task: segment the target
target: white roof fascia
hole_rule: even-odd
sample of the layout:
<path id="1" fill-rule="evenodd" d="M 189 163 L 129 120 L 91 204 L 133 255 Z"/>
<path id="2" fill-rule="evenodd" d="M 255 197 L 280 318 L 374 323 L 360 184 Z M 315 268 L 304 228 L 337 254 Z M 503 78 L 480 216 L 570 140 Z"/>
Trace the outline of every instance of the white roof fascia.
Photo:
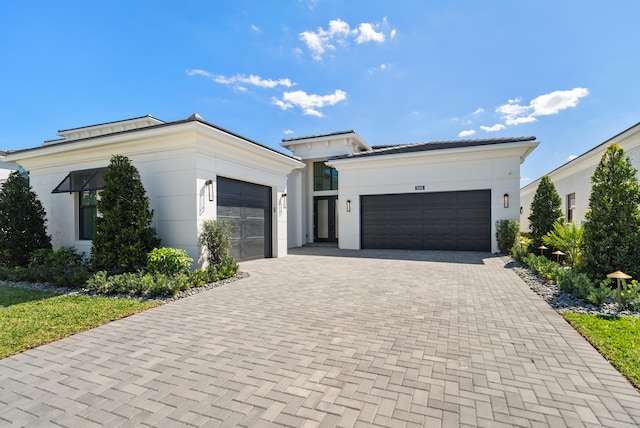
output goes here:
<path id="1" fill-rule="evenodd" d="M 299 139 L 294 139 L 286 141 L 280 143 L 281 146 L 287 148 L 298 145 L 310 144 L 329 141 L 348 139 L 352 139 L 357 143 L 357 147 L 366 150 L 371 150 L 371 146 L 368 145 L 357 133 L 353 132 L 347 132 L 345 133 L 323 135 L 307 137 L 302 137 Z"/>

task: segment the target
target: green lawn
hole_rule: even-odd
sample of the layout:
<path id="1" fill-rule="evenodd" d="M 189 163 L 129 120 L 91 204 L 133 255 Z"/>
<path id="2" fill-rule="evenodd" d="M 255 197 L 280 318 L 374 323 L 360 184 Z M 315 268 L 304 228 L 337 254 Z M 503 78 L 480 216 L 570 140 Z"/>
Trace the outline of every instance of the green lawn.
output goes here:
<path id="1" fill-rule="evenodd" d="M 574 327 L 578 331 L 626 377 L 638 388 L 640 388 L 640 317 L 609 317 L 571 313 L 565 313 L 564 316 Z"/>
<path id="2" fill-rule="evenodd" d="M 84 295 L 74 296 L 57 295 L 52 293 L 5 286 L 0 286 L 0 358 L 6 357 L 95 327 L 159 305 L 159 302 L 101 297 L 92 297 Z"/>

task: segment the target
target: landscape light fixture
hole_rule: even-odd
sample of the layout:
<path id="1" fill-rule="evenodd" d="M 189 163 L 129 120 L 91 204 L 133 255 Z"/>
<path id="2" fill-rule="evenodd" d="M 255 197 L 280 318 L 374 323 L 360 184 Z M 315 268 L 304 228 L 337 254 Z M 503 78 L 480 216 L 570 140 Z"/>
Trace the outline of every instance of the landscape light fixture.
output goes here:
<path id="1" fill-rule="evenodd" d="M 608 274 L 607 277 L 612 279 L 616 279 L 617 283 L 617 287 L 616 300 L 618 304 L 618 310 L 622 312 L 621 292 L 622 294 L 621 285 L 621 279 L 625 279 L 624 280 L 633 278 L 631 276 L 618 270 L 618 271 Z"/>
<path id="2" fill-rule="evenodd" d="M 208 199 L 211 202 L 215 201 L 214 200 L 214 195 L 213 180 L 209 179 L 210 180 L 205 181 L 205 186 L 207 187 Z"/>
<path id="3" fill-rule="evenodd" d="M 351 212 L 351 200 L 347 200 L 346 203 L 346 210 L 347 212 Z"/>
<path id="4" fill-rule="evenodd" d="M 557 256 L 557 261 L 559 264 L 560 260 L 560 256 L 564 256 L 566 254 L 559 250 L 555 251 L 552 254 Z"/>
<path id="5" fill-rule="evenodd" d="M 540 251 L 540 255 L 542 255 L 544 250 L 545 250 L 549 249 L 545 246 L 543 245 L 539 246 L 538 248 Z"/>
<path id="6" fill-rule="evenodd" d="M 503 200 L 504 208 L 509 208 L 509 194 L 507 193 L 505 193 L 503 197 Z"/>

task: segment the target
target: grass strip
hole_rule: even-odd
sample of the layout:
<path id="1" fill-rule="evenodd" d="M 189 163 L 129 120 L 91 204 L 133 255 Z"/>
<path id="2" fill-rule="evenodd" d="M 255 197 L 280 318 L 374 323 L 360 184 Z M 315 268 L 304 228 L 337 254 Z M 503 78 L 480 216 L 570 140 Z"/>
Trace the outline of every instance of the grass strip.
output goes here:
<path id="1" fill-rule="evenodd" d="M 55 294 L 47 292 L 4 286 L 0 286 L 0 359 L 98 326 L 145 310 L 160 305 L 160 302 L 81 295 L 73 296 Z"/>
<path id="2" fill-rule="evenodd" d="M 564 318 L 579 332 L 622 374 L 640 389 L 640 317 L 611 317 L 599 315 L 590 315 L 574 313 L 564 313 Z"/>

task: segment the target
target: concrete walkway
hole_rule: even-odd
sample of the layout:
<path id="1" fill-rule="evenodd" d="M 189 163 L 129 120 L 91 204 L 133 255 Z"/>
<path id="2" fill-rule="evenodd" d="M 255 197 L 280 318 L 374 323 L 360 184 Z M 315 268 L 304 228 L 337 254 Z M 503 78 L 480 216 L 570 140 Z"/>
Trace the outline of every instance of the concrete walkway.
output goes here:
<path id="1" fill-rule="evenodd" d="M 303 248 L 282 259 L 259 260 L 241 264 L 250 277 L 0 361 L 0 425 L 70 427 L 115 426 L 389 426 L 393 427 L 522 426 L 620 427 L 640 425 L 640 394 L 558 315 L 495 256 L 479 253 L 384 251 L 349 252 L 328 248 Z"/>

